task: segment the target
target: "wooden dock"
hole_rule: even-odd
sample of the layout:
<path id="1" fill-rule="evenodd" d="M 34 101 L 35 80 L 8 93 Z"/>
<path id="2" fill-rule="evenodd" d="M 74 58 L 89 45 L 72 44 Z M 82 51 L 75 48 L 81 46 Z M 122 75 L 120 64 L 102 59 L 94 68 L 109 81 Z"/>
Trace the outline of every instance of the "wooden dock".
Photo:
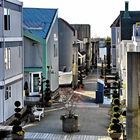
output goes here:
<path id="1" fill-rule="evenodd" d="M 25 135 L 25 137 L 23 138 L 27 139 L 42 140 L 110 140 L 112 139 L 108 136 L 100 136 L 88 135 L 84 135 L 68 134 L 60 134 L 44 133 L 36 133 L 26 132 Z"/>

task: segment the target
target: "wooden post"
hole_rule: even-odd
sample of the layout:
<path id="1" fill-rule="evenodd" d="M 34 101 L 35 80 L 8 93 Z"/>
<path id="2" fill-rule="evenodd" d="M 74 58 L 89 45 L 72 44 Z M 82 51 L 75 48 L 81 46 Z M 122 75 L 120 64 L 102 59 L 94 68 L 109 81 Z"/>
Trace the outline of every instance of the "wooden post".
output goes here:
<path id="1" fill-rule="evenodd" d="M 140 107 L 139 103 L 140 97 L 140 52 L 128 52 L 127 59 L 127 84 L 128 82 L 127 89 L 127 140 L 139 140 L 140 138 Z"/>

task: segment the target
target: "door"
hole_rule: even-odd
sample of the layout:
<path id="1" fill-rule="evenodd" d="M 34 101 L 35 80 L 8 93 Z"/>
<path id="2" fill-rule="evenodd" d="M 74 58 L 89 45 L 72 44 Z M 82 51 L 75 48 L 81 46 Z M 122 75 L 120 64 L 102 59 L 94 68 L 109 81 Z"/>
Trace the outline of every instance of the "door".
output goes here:
<path id="1" fill-rule="evenodd" d="M 39 82 L 41 78 L 41 73 L 39 72 L 34 72 L 36 73 L 31 73 L 31 94 L 34 95 L 39 94 L 40 88 L 41 88 L 39 84 L 41 84 Z"/>

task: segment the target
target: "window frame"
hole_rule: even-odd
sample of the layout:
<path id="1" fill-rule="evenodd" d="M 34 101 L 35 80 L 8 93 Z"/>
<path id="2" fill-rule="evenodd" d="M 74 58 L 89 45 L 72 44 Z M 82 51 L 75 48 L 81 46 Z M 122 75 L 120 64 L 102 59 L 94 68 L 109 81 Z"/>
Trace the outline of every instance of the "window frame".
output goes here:
<path id="1" fill-rule="evenodd" d="M 5 100 L 7 100 L 12 97 L 12 89 L 11 84 L 10 86 L 6 86 L 5 89 Z"/>
<path id="2" fill-rule="evenodd" d="M 11 69 L 11 49 L 9 48 L 5 48 L 4 53 L 5 69 L 7 69 L 5 70 Z"/>

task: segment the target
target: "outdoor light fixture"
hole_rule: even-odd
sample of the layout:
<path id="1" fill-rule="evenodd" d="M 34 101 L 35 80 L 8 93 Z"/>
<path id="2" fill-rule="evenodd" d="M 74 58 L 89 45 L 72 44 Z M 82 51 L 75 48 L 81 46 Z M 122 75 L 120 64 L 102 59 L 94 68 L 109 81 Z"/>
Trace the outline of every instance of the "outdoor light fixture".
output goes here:
<path id="1" fill-rule="evenodd" d="M 33 42 L 32 45 L 33 46 L 37 46 L 37 42 Z"/>

